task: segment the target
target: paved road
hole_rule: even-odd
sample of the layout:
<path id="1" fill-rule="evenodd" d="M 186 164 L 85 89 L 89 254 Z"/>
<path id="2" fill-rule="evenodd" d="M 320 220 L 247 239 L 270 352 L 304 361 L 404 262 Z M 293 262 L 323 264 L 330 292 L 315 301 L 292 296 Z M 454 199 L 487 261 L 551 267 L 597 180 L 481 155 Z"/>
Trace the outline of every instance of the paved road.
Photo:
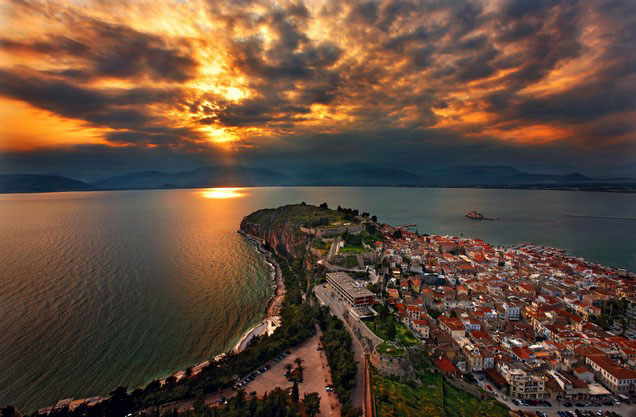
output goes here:
<path id="1" fill-rule="evenodd" d="M 343 314 L 343 308 L 338 301 L 337 297 L 331 297 L 331 291 L 327 290 L 324 285 L 314 287 L 314 291 L 321 304 L 329 306 L 332 313 L 342 320 L 352 336 L 353 340 L 352 345 L 355 359 L 358 363 L 358 367 L 356 375 L 356 385 L 352 392 L 352 403 L 354 407 L 363 407 L 364 399 L 364 391 L 366 387 L 364 349 L 361 343 L 349 325 L 344 319 Z"/>
<path id="2" fill-rule="evenodd" d="M 338 254 L 339 248 L 340 237 L 337 237 L 332 243 L 328 252 L 327 259 L 331 259 L 332 258 L 336 255 Z"/>
<path id="3" fill-rule="evenodd" d="M 350 317 L 348 321 L 344 319 L 344 313 L 347 308 L 344 303 L 324 285 L 314 287 L 314 292 L 321 303 L 330 307 L 331 312 L 337 316 L 343 322 L 350 333 L 354 341 L 353 345 L 354 357 L 358 362 L 358 367 L 356 377 L 356 386 L 352 393 L 352 404 L 356 407 L 361 407 L 365 416 L 373 416 L 373 410 L 370 386 L 369 387 L 367 356 L 375 346 L 383 341 L 371 331 L 364 324 Z"/>

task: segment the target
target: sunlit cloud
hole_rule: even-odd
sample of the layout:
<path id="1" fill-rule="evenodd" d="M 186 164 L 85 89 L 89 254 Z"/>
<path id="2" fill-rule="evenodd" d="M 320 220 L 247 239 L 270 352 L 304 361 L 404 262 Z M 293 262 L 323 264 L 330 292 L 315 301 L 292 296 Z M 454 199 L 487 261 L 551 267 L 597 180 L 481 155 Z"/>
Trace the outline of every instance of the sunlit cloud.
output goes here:
<path id="1" fill-rule="evenodd" d="M 635 2 L 627 0 L 474 1 L 394 0 L 362 1 L 218 1 L 214 0 L 102 1 L 75 2 L 32 0 L 6 0 L 0 7 L 0 98 L 9 127 L 2 129 L 1 150 L 24 150 L 49 147 L 96 145 L 142 149 L 162 149 L 192 154 L 218 148 L 222 153 L 260 149 L 267 154 L 284 140 L 290 150 L 312 152 L 305 142 L 290 143 L 293 138 L 330 135 L 349 141 L 354 136 L 394 147 L 395 138 L 368 132 L 392 132 L 401 137 L 411 137 L 403 152 L 420 145 L 418 138 L 456 143 L 521 144 L 526 147 L 557 142 L 589 153 L 615 146 L 621 156 L 636 139 L 632 115 L 636 111 Z"/>

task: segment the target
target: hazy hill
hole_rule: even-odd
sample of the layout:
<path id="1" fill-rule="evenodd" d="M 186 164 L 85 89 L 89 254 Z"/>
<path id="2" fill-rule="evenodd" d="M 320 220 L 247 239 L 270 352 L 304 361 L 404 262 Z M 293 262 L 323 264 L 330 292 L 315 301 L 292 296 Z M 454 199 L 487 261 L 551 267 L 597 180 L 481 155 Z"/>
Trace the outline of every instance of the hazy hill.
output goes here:
<path id="1" fill-rule="evenodd" d="M 377 167 L 365 164 L 349 164 L 341 167 L 323 168 L 323 169 L 300 173 L 297 180 L 299 184 L 306 185 L 339 185 L 362 186 L 371 186 L 380 185 L 384 186 L 417 185 L 422 181 L 419 176 L 413 173 L 399 169 L 385 168 Z"/>
<path id="2" fill-rule="evenodd" d="M 93 185 L 80 181 L 56 175 L 10 174 L 0 175 L 0 193 L 24 193 L 47 192 L 72 191 L 87 191 L 97 189 Z"/>
<path id="3" fill-rule="evenodd" d="M 102 189 L 107 190 L 181 188 L 197 188 L 229 186 L 406 186 L 453 187 L 479 187 L 545 189 L 565 189 L 630 192 L 636 191 L 636 179 L 626 178 L 591 178 L 576 172 L 564 175 L 530 173 L 508 166 L 456 166 L 429 170 L 416 173 L 400 169 L 379 167 L 366 164 L 350 164 L 342 166 L 310 168 L 291 177 L 270 169 L 233 166 L 212 166 L 174 173 L 157 171 L 135 172 L 107 178 L 90 184 L 61 176 L 51 175 L 32 175 L 14 174 L 0 176 L 0 192 L 7 193 L 69 191 Z"/>
<path id="4" fill-rule="evenodd" d="M 590 178 L 578 173 L 571 173 L 566 175 L 552 174 L 537 174 L 525 172 L 509 166 L 481 166 L 473 165 L 471 166 L 459 166 L 433 170 L 427 172 L 422 175 L 422 184 L 430 185 L 477 186 L 491 186 L 498 185 L 513 186 L 527 184 L 545 184 L 549 183 L 556 184 L 579 183 L 585 183 L 598 180 Z"/>
<path id="5" fill-rule="evenodd" d="M 289 180 L 284 174 L 272 170 L 257 168 L 212 166 L 176 173 L 169 173 L 154 171 L 136 172 L 108 178 L 95 182 L 94 185 L 104 189 L 142 189 L 165 188 L 195 188 L 225 186 L 261 186 L 286 185 Z"/>

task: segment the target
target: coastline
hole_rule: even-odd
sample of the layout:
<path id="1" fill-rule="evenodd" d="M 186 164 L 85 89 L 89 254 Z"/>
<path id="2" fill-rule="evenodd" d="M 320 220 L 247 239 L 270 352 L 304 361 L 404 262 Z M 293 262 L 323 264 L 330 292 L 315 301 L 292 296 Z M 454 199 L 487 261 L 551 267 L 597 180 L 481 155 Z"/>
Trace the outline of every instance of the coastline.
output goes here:
<path id="1" fill-rule="evenodd" d="M 239 234 L 248 241 L 256 246 L 256 250 L 263 256 L 272 269 L 272 279 L 274 282 L 274 292 L 268 301 L 266 309 L 266 314 L 264 319 L 256 325 L 246 331 L 237 342 L 231 352 L 238 353 L 245 349 L 249 343 L 254 337 L 266 334 L 271 335 L 280 324 L 280 309 L 285 293 L 285 289 L 281 270 L 278 264 L 273 258 L 270 252 L 264 248 L 262 240 L 241 230 L 237 230 Z"/>
<path id="2" fill-rule="evenodd" d="M 252 339 L 257 336 L 261 336 L 266 333 L 270 336 L 280 324 L 280 318 L 279 316 L 281 304 L 285 294 L 285 289 L 281 270 L 278 264 L 272 257 L 270 252 L 264 248 L 261 239 L 251 235 L 241 230 L 236 231 L 246 240 L 255 245 L 256 251 L 265 258 L 265 260 L 272 269 L 270 273 L 273 281 L 274 292 L 268 301 L 265 312 L 265 317 L 257 324 L 244 332 L 232 349 L 217 355 L 213 358 L 202 362 L 192 366 L 192 376 L 197 375 L 206 366 L 211 363 L 219 360 L 226 356 L 230 352 L 236 354 L 244 350 Z M 174 376 L 179 380 L 185 376 L 185 370 L 181 370 L 173 373 L 167 377 L 160 379 L 162 385 L 169 376 Z"/>
<path id="3" fill-rule="evenodd" d="M 280 311 L 285 293 L 285 287 L 281 269 L 277 262 L 273 259 L 271 252 L 264 248 L 262 240 L 239 229 L 238 233 L 246 240 L 255 245 L 256 251 L 265 258 L 266 263 L 271 267 L 270 275 L 272 279 L 274 291 L 267 304 L 265 312 L 265 316 L 259 323 L 245 331 L 234 346 L 234 347 L 211 358 L 181 370 L 176 371 L 164 377 L 157 379 L 163 386 L 169 377 L 175 377 L 178 381 L 186 377 L 186 369 L 191 369 L 191 376 L 196 376 L 209 364 L 220 360 L 230 353 L 237 354 L 244 350 L 253 338 L 259 336 L 266 334 L 271 335 L 281 323 L 280 320 Z M 79 401 L 90 400 L 96 403 L 101 402 L 109 396 L 94 396 L 87 398 L 82 398 L 74 401 Z M 37 411 L 52 410 L 53 406 L 38 409 Z"/>

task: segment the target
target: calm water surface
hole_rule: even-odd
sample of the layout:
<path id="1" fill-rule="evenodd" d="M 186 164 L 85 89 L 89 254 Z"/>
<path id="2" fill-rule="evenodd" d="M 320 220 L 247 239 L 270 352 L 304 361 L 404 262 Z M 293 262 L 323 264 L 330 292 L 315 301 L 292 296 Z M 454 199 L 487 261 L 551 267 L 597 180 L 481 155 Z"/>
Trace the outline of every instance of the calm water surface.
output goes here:
<path id="1" fill-rule="evenodd" d="M 360 208 L 393 225 L 416 223 L 420 232 L 478 237 L 495 244 L 511 244 L 527 241 L 564 248 L 576 256 L 636 271 L 636 221 L 566 217 L 565 214 L 636 217 L 636 195 L 553 191 L 387 188 L 292 187 L 241 189 L 233 193 L 198 190 L 173 190 L 0 195 L 0 404 L 12 403 L 27 411 L 52 404 L 59 398 L 107 394 L 116 385 L 138 386 L 231 348 L 243 332 L 261 319 L 271 288 L 268 266 L 236 232 L 242 217 L 257 209 L 301 202 Z M 501 219 L 495 222 L 470 220 L 463 215 L 472 209 Z"/>

